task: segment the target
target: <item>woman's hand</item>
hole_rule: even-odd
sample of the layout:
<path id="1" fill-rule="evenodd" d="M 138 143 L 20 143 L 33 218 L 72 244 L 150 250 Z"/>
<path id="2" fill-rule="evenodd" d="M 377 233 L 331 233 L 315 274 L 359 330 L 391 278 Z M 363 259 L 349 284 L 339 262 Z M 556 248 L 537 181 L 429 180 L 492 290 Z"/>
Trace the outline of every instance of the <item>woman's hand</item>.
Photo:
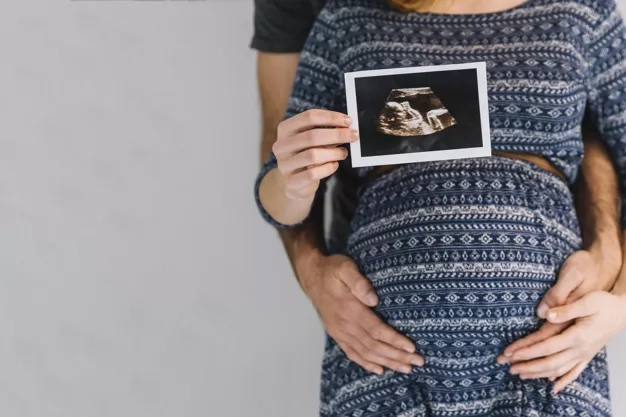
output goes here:
<path id="1" fill-rule="evenodd" d="M 358 141 L 358 132 L 348 129 L 352 122 L 348 116 L 337 112 L 322 110 L 309 110 L 284 121 L 278 126 L 277 139 L 272 148 L 273 152 L 276 157 L 284 188 L 284 193 L 287 198 L 296 200 L 309 199 L 314 196 L 319 186 L 320 180 L 333 174 L 338 169 L 338 161 L 344 160 L 348 155 L 348 150 L 337 145 Z M 319 127 L 333 127 L 336 129 L 319 129 Z"/>
<path id="2" fill-rule="evenodd" d="M 580 349 L 585 347 L 577 344 L 574 336 L 582 325 L 573 319 L 569 321 L 563 320 L 554 321 L 548 320 L 538 331 L 509 345 L 498 359 L 500 364 L 509 363 L 514 365 L 510 370 L 525 378 L 549 378 L 554 380 L 565 375 L 555 387 L 558 391 L 571 382 L 571 373 L 578 365 L 582 366 L 575 379 L 588 363 L 569 361 L 569 366 L 563 362 L 565 358 L 560 351 L 547 355 L 541 355 L 537 353 L 545 346 L 550 346 L 554 343 L 565 340 L 571 349 Z M 557 283 L 545 295 L 537 310 L 537 314 L 541 319 L 546 319 L 549 312 L 559 307 L 580 301 L 595 293 L 603 293 L 611 288 L 619 271 L 617 264 L 621 263 L 621 259 L 614 265 L 606 262 L 607 256 L 606 251 L 597 253 L 584 250 L 580 250 L 572 254 L 561 267 Z M 534 376 L 538 373 L 528 371 L 537 369 L 542 369 L 541 376 Z M 589 360 L 601 350 L 602 346 L 591 355 Z"/>
<path id="3" fill-rule="evenodd" d="M 574 303 L 561 307 L 553 308 L 547 312 L 547 319 L 551 324 L 558 325 L 574 321 L 574 324 L 561 334 L 530 346 L 515 351 L 510 359 L 512 365 L 510 372 L 517 375 L 524 379 L 548 378 L 554 381 L 559 377 L 553 388 L 554 393 L 559 392 L 578 377 L 596 354 L 616 335 L 626 328 L 626 296 L 620 295 L 615 295 L 605 291 L 598 291 L 587 295 Z"/>

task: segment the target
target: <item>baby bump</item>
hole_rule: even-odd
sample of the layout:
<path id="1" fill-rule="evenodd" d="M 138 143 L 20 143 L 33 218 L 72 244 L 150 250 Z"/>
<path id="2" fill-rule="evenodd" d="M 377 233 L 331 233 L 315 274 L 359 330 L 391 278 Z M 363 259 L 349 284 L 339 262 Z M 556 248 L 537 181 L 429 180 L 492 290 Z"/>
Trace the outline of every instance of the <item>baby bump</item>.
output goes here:
<path id="1" fill-rule="evenodd" d="M 555 281 L 559 266 L 580 244 L 578 225 L 569 189 L 561 180 L 525 162 L 496 157 L 420 164 L 401 167 L 375 180 L 363 189 L 352 224 L 347 250 L 377 291 L 381 301 L 375 310 L 388 323 L 413 339 L 421 353 L 435 362 L 442 361 L 449 365 L 461 361 L 470 366 L 480 366 L 482 361 L 490 363 L 503 347 L 538 328 L 536 308 L 543 295 Z"/>

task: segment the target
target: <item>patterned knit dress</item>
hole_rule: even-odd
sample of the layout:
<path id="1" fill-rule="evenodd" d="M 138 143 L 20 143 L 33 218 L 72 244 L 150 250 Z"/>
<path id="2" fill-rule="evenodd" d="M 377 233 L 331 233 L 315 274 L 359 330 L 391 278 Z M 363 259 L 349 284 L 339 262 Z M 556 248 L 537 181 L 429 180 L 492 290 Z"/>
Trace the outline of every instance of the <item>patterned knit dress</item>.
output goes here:
<path id="1" fill-rule="evenodd" d="M 555 280 L 562 262 L 582 244 L 570 187 L 576 177 L 583 154 L 581 123 L 586 110 L 596 123 L 620 173 L 623 196 L 626 173 L 626 31 L 613 0 L 534 0 L 500 13 L 461 15 L 397 12 L 380 0 L 330 0 L 314 27 L 303 52 L 287 114 L 292 116 L 315 107 L 345 112 L 343 73 L 362 70 L 486 61 L 488 73 L 488 93 L 492 148 L 496 150 L 543 155 L 566 175 L 567 182 L 526 162 L 500 157 L 478 158 L 404 165 L 359 187 L 359 198 L 345 253 L 353 258 L 379 294 L 381 303 L 374 309 L 386 322 L 411 338 L 427 363 L 406 376 L 389 370 L 380 376 L 368 373 L 347 358 L 335 342 L 328 336 L 322 367 L 320 416 L 345 417 L 496 417 L 611 416 L 606 355 L 602 350 L 578 379 L 559 394 L 552 394 L 549 380 L 521 380 L 495 359 L 508 344 L 538 329 L 536 306 Z M 277 165 L 272 154 L 259 175 L 256 188 L 264 175 Z M 260 212 L 275 227 L 291 227 L 274 222 L 259 203 Z M 348 162 L 339 169 L 351 170 Z"/>

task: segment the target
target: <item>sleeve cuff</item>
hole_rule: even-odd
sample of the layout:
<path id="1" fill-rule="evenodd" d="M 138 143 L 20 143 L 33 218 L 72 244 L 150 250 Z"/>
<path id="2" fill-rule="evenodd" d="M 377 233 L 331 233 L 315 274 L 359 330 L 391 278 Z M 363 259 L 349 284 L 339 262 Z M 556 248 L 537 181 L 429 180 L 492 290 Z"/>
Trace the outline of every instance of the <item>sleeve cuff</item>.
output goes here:
<path id="1" fill-rule="evenodd" d="M 261 203 L 259 195 L 259 190 L 261 182 L 268 172 L 277 167 L 277 163 L 274 158 L 270 158 L 267 163 L 265 163 L 258 175 L 254 187 L 255 200 L 258 210 L 265 221 L 272 226 L 278 229 L 296 229 L 301 227 L 308 220 L 309 216 L 308 216 L 299 223 L 292 225 L 283 224 L 275 220 L 265 209 Z M 312 207 L 316 204 L 318 204 L 318 201 L 324 197 L 326 188 L 326 181 L 321 181 L 313 202 Z"/>
<path id="2" fill-rule="evenodd" d="M 249 47 L 260 52 L 273 53 L 300 53 L 302 50 L 306 39 L 286 41 L 284 39 L 278 40 L 265 39 L 256 36 L 252 38 Z"/>

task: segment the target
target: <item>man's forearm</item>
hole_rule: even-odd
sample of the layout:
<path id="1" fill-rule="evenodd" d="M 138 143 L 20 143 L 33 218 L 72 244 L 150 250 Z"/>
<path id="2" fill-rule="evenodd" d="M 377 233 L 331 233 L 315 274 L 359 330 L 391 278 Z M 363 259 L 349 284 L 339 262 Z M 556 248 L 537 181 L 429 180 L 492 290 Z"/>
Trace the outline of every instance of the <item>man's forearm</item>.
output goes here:
<path id="1" fill-rule="evenodd" d="M 309 265 L 312 265 L 313 260 L 325 255 L 325 247 L 323 235 L 320 231 L 323 230 L 320 210 L 314 209 L 307 221 L 300 227 L 296 229 L 290 229 L 280 230 L 279 234 L 288 257 L 293 271 L 300 285 L 306 294 L 313 285 L 316 283 L 309 282 L 304 279 L 301 271 Z"/>
<path id="2" fill-rule="evenodd" d="M 584 246 L 598 261 L 602 269 L 602 275 L 615 277 L 619 273 L 622 262 L 622 256 L 620 239 L 621 233 L 619 222 L 619 195 L 617 175 L 607 151 L 599 139 L 598 133 L 587 124 L 584 133 L 585 139 L 584 144 L 585 156 L 583 160 L 575 192 L 578 214 Z"/>
<path id="3" fill-rule="evenodd" d="M 319 200 L 310 208 L 310 213 L 308 218 L 302 226 L 295 229 L 287 229 L 279 230 L 278 232 L 288 257 L 293 271 L 301 287 L 306 293 L 313 283 L 306 282 L 303 277 L 299 272 L 314 259 L 325 254 L 325 246 L 323 232 L 323 201 Z M 261 159 L 262 163 L 266 160 L 271 151 L 275 138 L 275 132 L 267 132 L 263 138 L 261 146 Z"/>
<path id="4" fill-rule="evenodd" d="M 284 54 L 260 53 L 257 58 L 257 74 L 263 120 L 263 130 L 260 147 L 260 160 L 262 164 L 266 161 L 277 138 L 277 127 L 284 116 L 299 62 L 299 54 Z M 323 235 L 323 204 L 320 199 L 310 209 L 310 215 L 304 224 L 296 229 L 289 229 L 278 231 L 295 274 L 302 288 L 307 292 L 307 288 L 315 283 L 305 282 L 304 277 L 316 275 L 300 273 L 313 264 L 311 261 L 325 253 L 325 247 Z"/>

